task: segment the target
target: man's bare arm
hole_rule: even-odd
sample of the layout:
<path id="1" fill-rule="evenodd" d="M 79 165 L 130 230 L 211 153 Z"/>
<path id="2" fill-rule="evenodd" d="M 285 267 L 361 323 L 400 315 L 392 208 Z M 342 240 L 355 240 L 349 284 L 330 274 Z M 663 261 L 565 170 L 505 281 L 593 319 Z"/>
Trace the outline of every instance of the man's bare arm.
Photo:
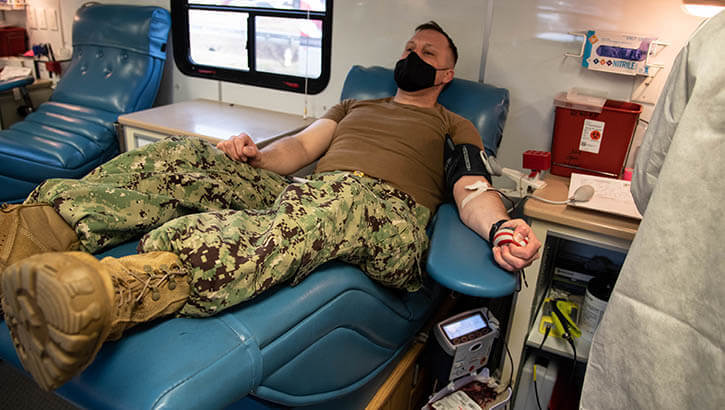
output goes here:
<path id="1" fill-rule="evenodd" d="M 270 144 L 260 150 L 247 134 L 243 133 L 221 142 L 216 146 L 231 158 L 238 161 L 246 162 L 255 167 L 267 169 L 283 175 L 289 175 L 318 159 L 329 147 L 337 125 L 335 121 L 328 119 L 319 119 L 298 133 L 281 139 Z"/>
<path id="2" fill-rule="evenodd" d="M 473 192 L 464 188 L 479 181 L 488 182 L 485 178 L 478 176 L 462 176 L 454 185 L 454 198 L 458 208 L 460 217 L 464 224 L 488 241 L 491 226 L 498 221 L 509 218 L 504 205 L 497 192 L 487 191 L 469 201 L 465 207 L 461 207 L 463 199 Z M 505 222 L 502 226 L 515 228 L 514 237 L 528 238 L 528 244 L 522 247 L 511 244 L 495 247 L 493 249 L 494 258 L 499 265 L 508 271 L 514 271 L 530 265 L 538 256 L 538 251 L 541 244 L 527 223 L 521 219 L 515 219 Z"/>

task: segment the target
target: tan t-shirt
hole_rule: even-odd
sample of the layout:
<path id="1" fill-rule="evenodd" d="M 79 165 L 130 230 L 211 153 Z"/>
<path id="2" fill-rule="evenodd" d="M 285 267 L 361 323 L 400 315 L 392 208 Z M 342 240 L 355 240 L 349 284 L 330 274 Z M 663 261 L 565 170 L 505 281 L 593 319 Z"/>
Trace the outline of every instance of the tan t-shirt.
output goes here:
<path id="1" fill-rule="evenodd" d="M 368 175 L 382 179 L 397 188 L 413 196 L 416 201 L 434 211 L 444 198 L 444 137 L 448 133 L 456 144 L 467 143 L 483 148 L 481 139 L 476 129 L 470 121 L 449 111 L 439 104 L 432 108 L 425 108 L 397 103 L 390 98 L 374 100 L 345 100 L 329 109 L 322 117 L 336 121 L 338 124 L 329 149 L 321 158 L 316 167 L 316 172 L 338 171 L 361 171 Z"/>

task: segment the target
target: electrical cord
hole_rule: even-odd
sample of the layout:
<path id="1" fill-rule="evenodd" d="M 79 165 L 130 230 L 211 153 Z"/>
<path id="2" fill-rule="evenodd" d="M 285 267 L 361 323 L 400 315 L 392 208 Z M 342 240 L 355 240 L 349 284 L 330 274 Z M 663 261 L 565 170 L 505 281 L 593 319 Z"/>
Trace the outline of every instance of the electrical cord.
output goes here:
<path id="1" fill-rule="evenodd" d="M 567 333 L 563 335 L 564 337 L 568 342 L 572 349 L 573 353 L 573 357 L 572 368 L 569 379 L 569 384 L 572 385 L 573 379 L 575 373 L 577 360 L 577 356 L 575 344 L 573 339 L 569 333 Z"/>
<path id="2" fill-rule="evenodd" d="M 571 334 L 569 323 L 566 317 L 562 315 L 558 308 L 556 304 L 559 299 L 555 299 L 557 300 L 552 301 L 553 312 L 559 319 L 563 327 L 564 332 L 562 336 L 568 343 L 572 349 L 573 353 L 573 359 L 572 368 L 569 379 L 569 383 L 571 386 L 576 367 L 576 361 L 577 355 L 574 340 Z"/>
<path id="3" fill-rule="evenodd" d="M 503 343 L 508 357 L 511 363 L 511 370 L 507 387 L 507 389 L 512 387 L 512 379 L 514 368 L 513 370 L 514 363 L 509 349 L 507 344 L 504 340 Z"/>
<path id="4" fill-rule="evenodd" d="M 538 410 L 543 410 L 541 406 L 540 401 L 537 385 L 536 379 L 534 377 L 534 387 L 536 399 Z M 533 366 L 536 367 L 536 365 Z M 535 369 L 534 372 L 535 374 Z"/>
<path id="5" fill-rule="evenodd" d="M 534 380 L 533 380 L 536 399 L 537 405 L 539 410 L 542 410 L 538 390 L 536 376 L 536 364 L 534 364 Z M 551 330 L 552 325 L 549 321 L 545 325 L 546 329 L 542 340 L 539 346 L 538 350 L 543 352 L 543 346 Z"/>

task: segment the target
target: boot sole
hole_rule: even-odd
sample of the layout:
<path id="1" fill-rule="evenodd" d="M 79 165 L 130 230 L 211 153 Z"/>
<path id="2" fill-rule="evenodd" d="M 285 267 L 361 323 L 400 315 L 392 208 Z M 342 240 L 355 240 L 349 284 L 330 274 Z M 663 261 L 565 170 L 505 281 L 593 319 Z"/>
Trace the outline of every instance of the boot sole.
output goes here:
<path id="1" fill-rule="evenodd" d="M 107 336 L 111 312 L 111 304 L 105 291 L 103 282 L 96 270 L 71 255 L 54 253 L 35 255 L 9 267 L 2 275 L 2 282 L 5 316 L 17 354 L 24 367 L 44 390 L 53 390 L 78 374 L 90 364 Z"/>

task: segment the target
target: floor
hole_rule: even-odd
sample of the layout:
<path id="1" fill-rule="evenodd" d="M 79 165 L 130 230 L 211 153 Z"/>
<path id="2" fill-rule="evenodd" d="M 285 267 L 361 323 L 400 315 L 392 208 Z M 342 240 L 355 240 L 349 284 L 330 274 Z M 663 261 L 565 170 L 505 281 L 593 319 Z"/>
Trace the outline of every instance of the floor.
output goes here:
<path id="1" fill-rule="evenodd" d="M 50 410 L 74 410 L 78 408 L 65 401 L 56 395 L 42 390 L 33 382 L 31 378 L 11 365 L 4 361 L 0 360 L 0 396 L 2 400 L 0 407 L 4 409 L 21 410 L 35 410 L 40 408 Z"/>

